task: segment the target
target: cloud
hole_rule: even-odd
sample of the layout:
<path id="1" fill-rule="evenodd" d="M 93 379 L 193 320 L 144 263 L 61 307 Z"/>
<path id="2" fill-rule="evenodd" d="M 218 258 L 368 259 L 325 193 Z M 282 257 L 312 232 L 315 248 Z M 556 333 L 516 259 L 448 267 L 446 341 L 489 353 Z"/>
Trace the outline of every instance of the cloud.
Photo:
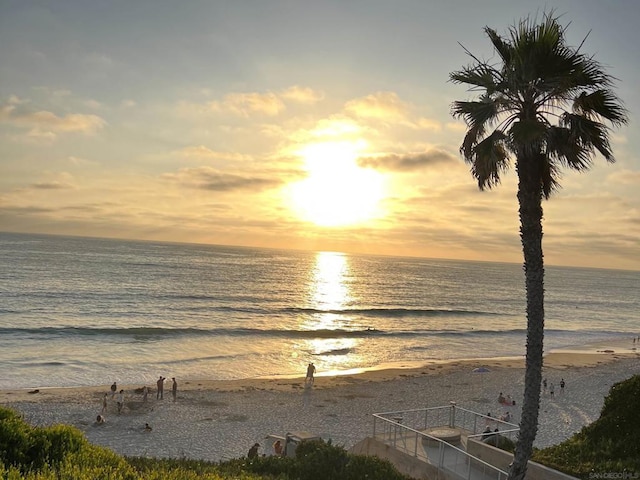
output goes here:
<path id="1" fill-rule="evenodd" d="M 263 93 L 250 92 L 248 93 L 231 93 L 225 96 L 222 102 L 214 101 L 209 103 L 210 109 L 214 111 L 226 112 L 231 112 L 243 117 L 248 117 L 253 113 L 262 114 L 268 116 L 276 116 L 286 108 L 282 100 L 275 94 L 271 92 Z"/>
<path id="2" fill-rule="evenodd" d="M 285 90 L 280 93 L 282 98 L 304 104 L 314 104 L 320 101 L 324 98 L 324 94 L 321 92 L 317 92 L 312 89 L 308 87 L 292 86 Z"/>
<path id="3" fill-rule="evenodd" d="M 196 146 L 189 146 L 175 152 L 173 152 L 187 160 L 215 160 L 238 161 L 248 160 L 250 158 L 239 153 L 214 151 L 203 145 Z"/>
<path id="4" fill-rule="evenodd" d="M 352 100 L 346 103 L 344 107 L 345 111 L 352 115 L 362 118 L 396 121 L 405 121 L 409 109 L 407 104 L 400 100 L 397 94 L 393 92 L 377 92 L 364 97 Z"/>
<path id="5" fill-rule="evenodd" d="M 102 108 L 103 105 L 99 102 L 93 99 L 89 99 L 85 101 L 84 100 L 84 105 L 88 107 L 88 108 L 97 109 L 95 110 Z"/>
<path id="6" fill-rule="evenodd" d="M 10 105 L 17 105 L 30 102 L 28 101 L 30 100 L 25 100 L 15 95 L 11 95 L 8 99 L 7 104 Z"/>
<path id="7" fill-rule="evenodd" d="M 40 182 L 32 184 L 30 188 L 41 190 L 63 190 L 72 189 L 75 187 L 68 183 L 61 182 L 57 181 L 50 181 L 48 182 Z"/>
<path id="8" fill-rule="evenodd" d="M 442 130 L 442 124 L 438 121 L 426 118 L 419 118 L 415 123 L 416 128 L 434 131 L 438 132 Z"/>
<path id="9" fill-rule="evenodd" d="M 248 118 L 254 115 L 263 115 L 269 117 L 276 117 L 287 109 L 287 104 L 313 105 L 324 99 L 324 93 L 316 91 L 311 88 L 295 85 L 276 92 L 231 92 L 220 99 L 204 103 L 193 103 L 189 101 L 181 101 L 177 103 L 180 114 L 193 115 L 199 115 L 209 113 L 231 113 L 243 118 Z M 206 89 L 199 93 L 208 96 L 212 93 Z"/>
<path id="10" fill-rule="evenodd" d="M 462 122 L 447 122 L 445 125 L 446 129 L 451 131 L 458 132 L 465 132 L 467 128 L 466 124 Z"/>
<path id="11" fill-rule="evenodd" d="M 640 171 L 633 171 L 627 169 L 613 172 L 607 176 L 607 181 L 611 182 L 615 184 L 626 185 L 636 185 L 640 186 Z"/>
<path id="12" fill-rule="evenodd" d="M 17 123 L 23 123 L 35 126 L 37 128 L 48 129 L 57 132 L 78 132 L 86 134 L 93 134 L 98 130 L 104 127 L 106 123 L 102 118 L 96 115 L 76 114 L 70 114 L 60 117 L 49 111 L 39 111 L 13 119 Z"/>
<path id="13" fill-rule="evenodd" d="M 357 164 L 363 167 L 379 170 L 401 172 L 407 172 L 421 170 L 436 165 L 458 163 L 457 157 L 443 150 L 437 149 L 432 149 L 423 153 L 393 154 L 374 156 L 360 157 Z"/>
<path id="14" fill-rule="evenodd" d="M 226 192 L 244 190 L 250 190 L 254 191 L 268 189 L 281 185 L 282 181 L 277 179 L 257 176 L 224 173 L 209 167 L 181 169 L 178 173 L 164 174 L 163 178 L 175 181 L 189 187 L 194 188 L 212 191 Z"/>
<path id="15" fill-rule="evenodd" d="M 29 136 L 54 139 L 57 133 L 81 133 L 87 135 L 91 135 L 95 133 L 106 125 L 106 121 L 97 115 L 89 114 L 69 114 L 62 116 L 58 116 L 52 112 L 43 110 L 32 112 L 22 112 L 17 110 L 15 101 L 10 101 L 15 97 L 12 97 L 8 103 L 0 107 L 0 122 L 8 123 L 21 128 L 30 128 Z"/>

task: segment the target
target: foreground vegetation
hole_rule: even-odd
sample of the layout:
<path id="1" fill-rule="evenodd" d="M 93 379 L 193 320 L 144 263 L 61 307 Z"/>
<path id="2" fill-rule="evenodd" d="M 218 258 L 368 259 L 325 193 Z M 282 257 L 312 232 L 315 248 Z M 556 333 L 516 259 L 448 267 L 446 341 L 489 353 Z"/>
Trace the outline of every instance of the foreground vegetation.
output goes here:
<path id="1" fill-rule="evenodd" d="M 343 448 L 320 442 L 303 443 L 297 449 L 296 458 L 262 457 L 250 460 L 243 458 L 220 463 L 186 460 L 169 460 L 123 457 L 106 448 L 90 444 L 81 431 L 73 427 L 61 425 L 43 428 L 30 426 L 13 410 L 0 407 L 0 478 L 10 480 L 53 480 L 66 479 L 89 480 L 192 480 L 253 480 L 262 479 L 285 480 L 358 480 L 366 478 L 372 480 L 408 480 L 388 462 L 374 457 L 348 454 Z"/>
<path id="2" fill-rule="evenodd" d="M 636 375 L 612 386 L 603 406 L 600 418 L 566 441 L 554 446 L 534 452 L 533 460 L 555 469 L 580 478 L 586 478 L 595 473 L 609 474 L 616 473 L 640 474 L 640 402 L 640 375 Z"/>
<path id="3" fill-rule="evenodd" d="M 260 479 L 283 480 L 407 480 L 389 462 L 373 457 L 348 454 L 343 448 L 320 442 L 303 443 L 299 446 L 296 458 L 262 457 L 251 460 L 244 458 L 218 463 L 190 460 L 134 458 L 123 457 L 106 448 L 90 444 L 81 431 L 73 427 L 60 425 L 43 428 L 30 426 L 13 410 L 0 407 L 0 479 L 56 480 L 61 479 L 104 480 L 192 480 L 256 480 Z M 579 478 L 590 478 L 595 474 L 628 473 L 632 475 L 640 472 L 640 392 L 640 374 L 614 385 L 605 400 L 600 418 L 563 443 L 535 452 L 533 460 Z"/>

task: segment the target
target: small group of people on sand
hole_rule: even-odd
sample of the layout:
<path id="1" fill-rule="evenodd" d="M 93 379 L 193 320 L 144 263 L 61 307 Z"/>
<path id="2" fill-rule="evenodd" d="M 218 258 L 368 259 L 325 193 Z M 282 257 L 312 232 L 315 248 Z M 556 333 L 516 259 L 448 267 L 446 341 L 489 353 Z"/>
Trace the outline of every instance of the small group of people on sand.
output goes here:
<path id="1" fill-rule="evenodd" d="M 157 385 L 157 390 L 156 399 L 162 400 L 164 397 L 164 382 L 167 378 L 160 375 L 156 383 Z M 172 398 L 175 403 L 177 399 L 177 388 L 178 386 L 175 377 L 172 377 Z"/>
<path id="2" fill-rule="evenodd" d="M 117 383 L 115 382 L 110 386 L 111 394 L 111 398 L 115 399 L 118 416 L 121 414 L 124 407 L 124 391 L 122 388 L 116 395 L 117 389 Z M 109 394 L 105 393 L 102 399 L 102 404 L 101 415 L 97 416 L 102 417 L 102 421 L 98 421 L 101 419 L 97 417 L 97 423 L 104 423 L 105 418 L 102 414 L 106 413 L 108 406 L 108 395 Z"/>
<path id="3" fill-rule="evenodd" d="M 111 400 L 115 401 L 117 414 L 119 415 L 123 412 L 125 405 L 125 392 L 123 388 L 118 391 L 117 382 L 113 382 L 110 388 L 111 394 Z M 109 403 L 109 393 L 104 393 L 102 400 L 101 410 L 96 419 L 96 424 L 101 425 L 105 423 L 106 419 L 105 415 L 108 409 Z M 164 382 L 166 378 L 160 375 L 156 383 L 157 387 L 156 399 L 162 400 L 164 396 Z M 142 400 L 144 403 L 148 402 L 148 397 L 150 390 L 146 385 L 139 389 L 136 389 L 136 393 L 142 393 Z M 177 399 L 177 390 L 178 386 L 175 377 L 172 377 L 172 387 L 171 392 L 174 403 Z M 145 424 L 145 431 L 151 431 L 151 427 L 147 424 Z"/>
<path id="4" fill-rule="evenodd" d="M 555 395 L 555 386 L 553 382 L 548 383 L 546 377 L 542 380 L 543 392 L 546 393 L 548 392 L 550 397 L 554 397 Z M 559 383 L 560 389 L 560 393 L 563 394 L 565 389 L 566 383 L 563 377 L 560 381 Z"/>
<path id="5" fill-rule="evenodd" d="M 285 452 L 283 443 L 278 439 L 272 444 L 273 454 L 276 456 L 283 456 Z M 262 446 L 258 443 L 255 443 L 249 450 L 247 454 L 247 458 L 251 459 L 257 457 L 259 449 Z"/>

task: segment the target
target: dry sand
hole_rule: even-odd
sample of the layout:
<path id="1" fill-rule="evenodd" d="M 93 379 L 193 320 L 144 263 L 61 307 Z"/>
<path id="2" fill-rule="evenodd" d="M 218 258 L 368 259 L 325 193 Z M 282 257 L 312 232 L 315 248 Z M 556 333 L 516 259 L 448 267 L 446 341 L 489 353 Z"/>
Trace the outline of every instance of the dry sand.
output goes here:
<path id="1" fill-rule="evenodd" d="M 304 388 L 304 378 L 263 378 L 232 381 L 179 380 L 177 402 L 172 401 L 169 380 L 165 388 L 164 400 L 156 400 L 154 387 L 146 404 L 135 390 L 142 385 L 118 386 L 125 390 L 125 407 L 119 416 L 108 386 L 80 388 L 39 388 L 36 394 L 26 390 L 0 390 L 0 404 L 16 409 L 34 425 L 69 424 L 81 429 L 90 441 L 126 455 L 157 457 L 184 457 L 216 461 L 243 456 L 256 441 L 265 446 L 265 435 L 300 430 L 312 432 L 348 448 L 373 433 L 373 413 L 446 405 L 455 400 L 459 406 L 478 412 L 498 416 L 508 410 L 496 401 L 499 392 L 512 396 L 518 405 L 508 409 L 518 424 L 524 383 L 524 363 L 522 358 L 494 358 L 429 363 L 420 367 L 373 370 L 357 374 L 330 376 L 318 375 L 312 388 Z M 552 352 L 545 357 L 544 377 L 555 386 L 555 397 L 543 392 L 537 446 L 548 446 L 562 441 L 598 417 L 604 398 L 613 384 L 640 372 L 640 357 L 630 340 L 611 344 L 592 345 L 575 351 Z M 96 426 L 95 419 L 101 410 L 103 394 L 110 392 L 105 424 Z M 473 373 L 473 368 L 487 366 L 488 373 Z M 566 389 L 560 392 L 559 383 L 562 377 L 566 382 Z M 151 433 L 144 430 L 145 422 L 153 427 Z"/>

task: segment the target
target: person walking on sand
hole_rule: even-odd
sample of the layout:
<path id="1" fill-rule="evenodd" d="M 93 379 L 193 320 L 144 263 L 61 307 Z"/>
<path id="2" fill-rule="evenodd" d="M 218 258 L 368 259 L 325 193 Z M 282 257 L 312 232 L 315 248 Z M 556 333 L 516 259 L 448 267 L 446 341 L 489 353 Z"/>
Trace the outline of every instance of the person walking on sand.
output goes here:
<path id="1" fill-rule="evenodd" d="M 175 377 L 172 377 L 172 394 L 173 402 L 176 402 L 177 396 L 177 383 Z"/>
<path id="2" fill-rule="evenodd" d="M 157 381 L 157 393 L 156 398 L 159 399 L 163 399 L 163 390 L 165 377 L 159 376 L 159 378 Z"/>
<path id="3" fill-rule="evenodd" d="M 554 385 L 555 384 L 551 383 L 549 388 L 549 392 L 551 397 L 554 397 Z"/>
<path id="4" fill-rule="evenodd" d="M 563 394 L 565 386 L 565 382 L 564 378 L 561 378 L 560 385 L 560 394 Z"/>
<path id="5" fill-rule="evenodd" d="M 111 386 L 110 388 L 111 390 L 111 396 L 113 399 L 117 390 L 117 385 L 115 381 Z"/>
<path id="6" fill-rule="evenodd" d="M 107 410 L 108 402 L 107 397 L 108 399 L 108 395 L 109 394 L 105 393 L 102 400 L 102 408 L 101 413 L 105 413 Z"/>
<path id="7" fill-rule="evenodd" d="M 121 414 L 124 404 L 124 390 L 120 390 L 117 397 L 117 410 L 118 414 Z"/>
<path id="8" fill-rule="evenodd" d="M 307 369 L 306 377 L 305 379 L 305 383 L 313 384 L 314 382 L 314 375 L 316 371 L 316 367 L 313 363 L 309 363 Z"/>
<path id="9" fill-rule="evenodd" d="M 148 394 L 149 390 L 147 386 L 145 385 L 143 388 L 143 403 L 146 403 L 148 400 Z"/>

